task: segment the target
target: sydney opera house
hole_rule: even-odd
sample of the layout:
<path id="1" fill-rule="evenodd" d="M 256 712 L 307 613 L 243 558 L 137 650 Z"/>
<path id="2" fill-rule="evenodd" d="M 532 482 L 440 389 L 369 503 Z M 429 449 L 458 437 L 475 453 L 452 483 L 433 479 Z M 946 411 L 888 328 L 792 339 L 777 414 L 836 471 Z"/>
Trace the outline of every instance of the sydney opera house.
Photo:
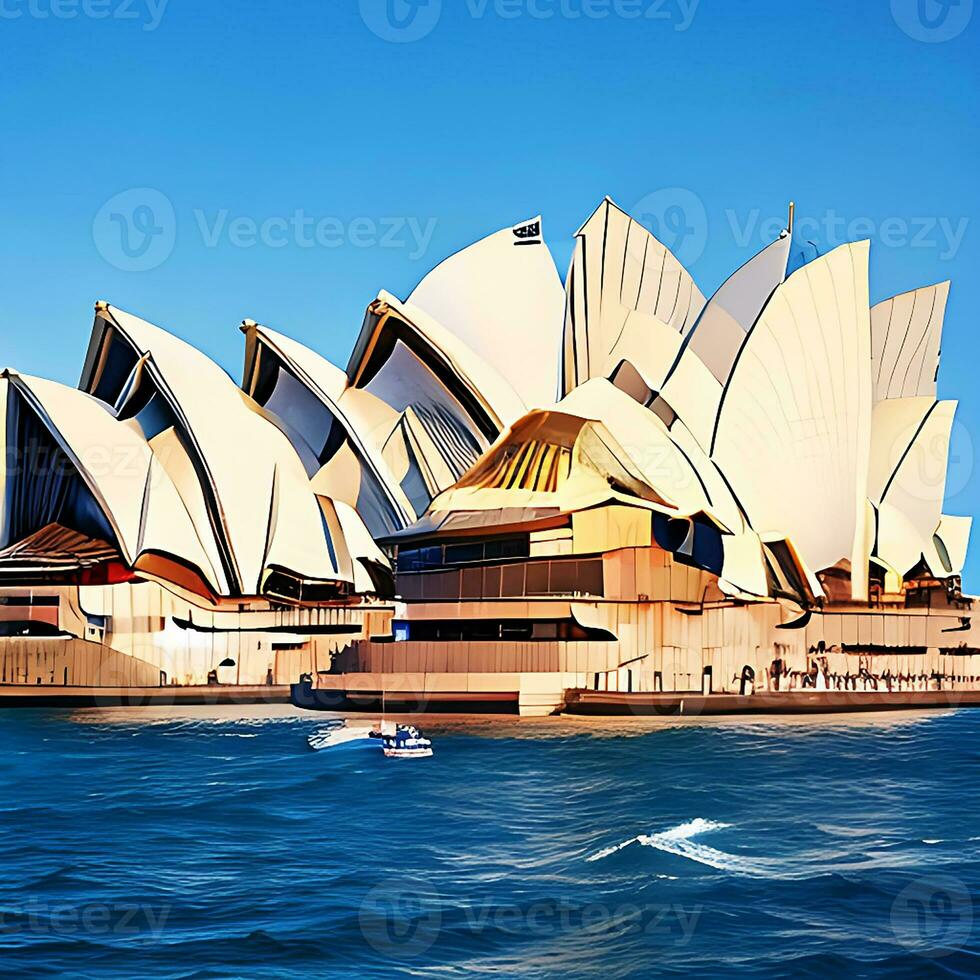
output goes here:
<path id="1" fill-rule="evenodd" d="M 284 334 L 246 320 L 240 386 L 186 340 L 100 301 L 77 389 L 7 368 L 0 377 L 3 465 L 0 508 L 0 696 L 164 690 L 168 693 L 278 689 L 305 676 L 311 689 L 343 705 L 368 704 L 380 693 L 420 706 L 549 713 L 569 704 L 681 695 L 802 698 L 837 692 L 855 702 L 884 693 L 910 701 L 923 692 L 980 690 L 980 637 L 960 581 L 971 521 L 942 512 L 954 402 L 937 400 L 936 379 L 948 282 L 869 304 L 869 242 L 847 244 L 806 261 L 792 254 L 789 228 L 707 298 L 664 244 L 606 199 L 580 229 L 564 285 L 536 219 L 492 235 L 438 264 L 404 302 L 383 291 L 370 303 L 348 363 L 342 370 Z"/>

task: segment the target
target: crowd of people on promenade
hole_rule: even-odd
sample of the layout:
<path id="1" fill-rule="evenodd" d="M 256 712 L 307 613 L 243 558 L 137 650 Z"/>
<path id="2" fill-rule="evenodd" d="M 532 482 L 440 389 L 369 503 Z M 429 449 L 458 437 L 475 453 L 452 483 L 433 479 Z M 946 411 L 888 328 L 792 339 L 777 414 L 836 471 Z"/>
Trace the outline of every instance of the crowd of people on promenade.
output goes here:
<path id="1" fill-rule="evenodd" d="M 889 658 L 866 654 L 859 655 L 855 666 L 853 656 L 847 656 L 833 647 L 826 647 L 822 643 L 809 649 L 806 669 L 794 668 L 778 650 L 766 673 L 765 687 L 769 692 L 816 691 L 891 692 L 914 691 L 934 691 L 977 686 L 980 677 L 954 673 L 941 669 L 893 670 L 886 661 L 904 658 Z M 753 691 L 759 690 L 752 668 L 747 666 L 739 679 L 744 690 L 750 684 Z"/>

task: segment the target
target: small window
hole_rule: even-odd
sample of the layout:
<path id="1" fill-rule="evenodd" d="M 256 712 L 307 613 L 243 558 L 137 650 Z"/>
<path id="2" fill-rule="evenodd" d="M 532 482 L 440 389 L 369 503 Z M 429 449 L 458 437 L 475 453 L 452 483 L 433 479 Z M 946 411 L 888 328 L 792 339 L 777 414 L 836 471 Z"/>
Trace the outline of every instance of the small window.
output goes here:
<path id="1" fill-rule="evenodd" d="M 484 560 L 484 547 L 482 542 L 476 543 L 465 543 L 445 546 L 445 560 L 447 564 L 461 564 L 478 562 Z"/>

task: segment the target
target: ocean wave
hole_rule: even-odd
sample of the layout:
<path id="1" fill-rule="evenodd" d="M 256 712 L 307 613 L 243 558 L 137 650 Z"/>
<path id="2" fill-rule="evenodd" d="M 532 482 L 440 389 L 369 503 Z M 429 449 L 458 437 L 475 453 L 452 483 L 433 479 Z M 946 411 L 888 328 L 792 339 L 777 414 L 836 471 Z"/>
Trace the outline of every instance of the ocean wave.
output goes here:
<path id="1" fill-rule="evenodd" d="M 657 848 L 672 853 L 685 849 L 684 845 L 690 844 L 691 839 L 702 834 L 729 828 L 729 824 L 719 822 L 698 817 L 685 822 L 658 834 L 636 836 L 620 843 L 603 849 L 590 856 L 585 860 L 592 862 L 605 858 L 635 843 Z"/>
<path id="2" fill-rule="evenodd" d="M 703 834 L 729 828 L 728 824 L 698 818 L 659 834 L 641 835 L 637 840 L 641 845 L 654 848 L 663 852 L 687 859 L 717 870 L 745 876 L 768 877 L 778 874 L 780 863 L 771 859 L 744 856 L 726 852 L 699 842 L 693 839 Z"/>
<path id="3" fill-rule="evenodd" d="M 824 847 L 777 858 L 740 854 L 715 848 L 696 839 L 704 834 L 729 829 L 733 825 L 698 817 L 658 833 L 637 835 L 622 842 L 602 849 L 586 858 L 587 862 L 599 861 L 635 844 L 688 860 L 712 869 L 737 876 L 789 880 L 872 871 L 893 871 L 910 870 L 923 861 L 922 850 L 907 846 L 909 842 L 895 843 L 896 850 L 861 851 L 853 854 L 836 850 L 830 842 Z M 929 847 L 949 842 L 941 839 L 925 839 L 918 842 Z M 948 856 L 939 863 L 954 863 L 966 854 Z M 933 853 L 928 859 L 934 866 L 938 858 Z"/>
<path id="4" fill-rule="evenodd" d="M 41 893 L 49 891 L 55 892 L 72 888 L 84 889 L 93 885 L 97 879 L 75 864 L 68 864 L 26 881 L 17 884 L 17 889 L 24 893 Z"/>

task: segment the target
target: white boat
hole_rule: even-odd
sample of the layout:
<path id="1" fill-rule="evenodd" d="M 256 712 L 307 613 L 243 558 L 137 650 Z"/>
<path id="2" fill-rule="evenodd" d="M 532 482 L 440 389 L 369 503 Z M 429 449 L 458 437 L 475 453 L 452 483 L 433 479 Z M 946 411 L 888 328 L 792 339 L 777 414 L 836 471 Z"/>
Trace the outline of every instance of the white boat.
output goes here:
<path id="1" fill-rule="evenodd" d="M 313 750 L 321 750 L 361 740 L 371 740 L 378 741 L 386 758 L 424 758 L 433 756 L 431 739 L 425 738 L 419 730 L 413 726 L 398 725 L 392 722 L 383 722 L 377 726 L 350 727 L 344 721 L 333 727 L 314 733 L 308 737 L 308 743 Z"/>
<path id="2" fill-rule="evenodd" d="M 413 726 L 394 726 L 394 733 L 388 733 L 382 732 L 382 745 L 385 758 L 420 758 L 431 757 L 433 753 L 431 740 L 424 737 L 418 729 Z"/>

